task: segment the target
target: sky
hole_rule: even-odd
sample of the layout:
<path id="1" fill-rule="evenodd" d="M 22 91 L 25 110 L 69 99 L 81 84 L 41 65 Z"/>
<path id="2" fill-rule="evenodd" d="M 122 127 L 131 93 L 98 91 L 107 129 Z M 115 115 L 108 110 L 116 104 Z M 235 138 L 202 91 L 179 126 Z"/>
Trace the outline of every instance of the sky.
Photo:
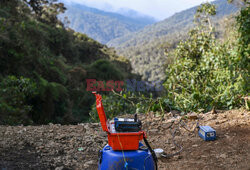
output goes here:
<path id="1" fill-rule="evenodd" d="M 172 15 L 177 12 L 184 10 L 208 1 L 213 1 L 211 0 L 65 0 L 63 1 L 81 3 L 86 5 L 92 7 L 107 11 L 114 12 L 120 9 L 121 8 L 127 8 L 132 9 L 146 15 L 151 16 L 159 20 L 165 19 L 166 18 Z"/>

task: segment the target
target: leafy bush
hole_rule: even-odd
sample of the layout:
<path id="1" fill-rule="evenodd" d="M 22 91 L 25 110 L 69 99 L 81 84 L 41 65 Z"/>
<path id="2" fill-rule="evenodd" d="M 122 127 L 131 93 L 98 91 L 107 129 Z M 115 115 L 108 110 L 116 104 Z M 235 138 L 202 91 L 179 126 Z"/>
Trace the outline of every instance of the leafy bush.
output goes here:
<path id="1" fill-rule="evenodd" d="M 124 79 L 124 75 L 121 71 L 121 70 L 116 67 L 113 63 L 107 60 L 103 59 L 99 59 L 92 63 L 87 69 L 88 73 L 89 71 L 88 77 L 91 78 L 95 78 L 101 80 L 111 80 L 109 79 L 118 80 L 122 80 Z"/>
<path id="2" fill-rule="evenodd" d="M 112 93 L 110 93 L 106 95 L 102 95 L 102 101 L 105 112 L 108 119 L 112 118 L 118 115 L 125 114 L 131 114 L 136 113 L 136 108 L 134 103 L 132 102 L 134 101 L 126 100 L 128 94 L 129 95 L 131 94 L 129 93 L 126 94 L 122 92 L 118 95 L 115 94 L 111 92 Z M 93 104 L 90 113 L 91 121 L 95 121 L 95 122 L 99 121 L 99 120 L 96 108 L 96 104 Z M 119 96 L 120 95 L 122 96 Z"/>
<path id="3" fill-rule="evenodd" d="M 22 77 L 18 78 L 14 76 L 8 76 L 1 81 L 0 86 L 0 123 L 3 124 L 8 124 L 12 125 L 21 124 L 28 124 L 32 123 L 32 120 L 30 119 L 28 114 L 29 114 L 32 109 L 32 107 L 29 103 L 30 99 L 36 95 L 37 87 L 36 88 L 36 83 L 32 82 L 30 79 Z"/>
<path id="4" fill-rule="evenodd" d="M 169 111 L 177 108 L 174 108 L 172 102 L 171 103 L 168 99 L 162 98 L 153 98 L 152 94 L 146 96 L 145 94 L 132 92 L 128 91 L 121 91 L 120 93 L 112 92 L 102 95 L 102 101 L 105 112 L 108 119 L 111 119 L 118 115 L 128 114 L 143 113 L 147 113 L 150 111 L 152 111 L 160 115 L 164 115 L 165 111 Z M 91 121 L 93 121 L 98 122 L 99 120 L 98 115 L 96 109 L 96 105 L 95 103 L 92 107 L 90 114 Z"/>
<path id="5" fill-rule="evenodd" d="M 181 110 L 188 112 L 189 111 L 196 111 L 200 109 L 203 110 L 208 111 L 215 107 L 218 109 L 230 109 L 241 106 L 242 102 L 242 97 L 248 94 L 247 77 L 249 74 L 249 62 L 246 62 L 249 55 L 242 55 L 241 49 L 246 49 L 242 46 L 240 41 L 231 41 L 223 43 L 217 41 L 213 35 L 214 29 L 204 22 L 195 29 L 190 31 L 189 37 L 185 42 L 181 42 L 176 49 L 173 54 L 176 59 L 166 70 L 167 79 L 164 85 L 167 90 L 167 98 L 174 102 L 174 105 Z M 211 6 L 206 8 L 201 8 L 207 17 L 211 12 L 211 8 L 215 9 Z"/>

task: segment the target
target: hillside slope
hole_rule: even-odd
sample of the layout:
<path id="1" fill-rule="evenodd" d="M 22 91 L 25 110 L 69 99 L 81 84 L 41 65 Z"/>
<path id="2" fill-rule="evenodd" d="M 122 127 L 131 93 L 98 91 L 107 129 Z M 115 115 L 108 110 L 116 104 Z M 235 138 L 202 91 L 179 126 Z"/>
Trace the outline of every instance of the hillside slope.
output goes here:
<path id="1" fill-rule="evenodd" d="M 121 14 L 109 12 L 107 12 L 93 8 L 88 7 L 84 5 L 71 3 L 71 4 L 65 3 L 67 9 L 66 12 L 59 17 L 63 20 L 64 17 L 67 17 L 70 22 L 69 27 L 79 32 L 84 33 L 96 40 L 102 43 L 106 43 L 111 40 L 122 36 L 129 33 L 134 32 L 145 27 L 147 25 L 151 24 L 155 22 L 153 18 L 147 17 L 129 17 L 132 15 L 126 11 L 120 11 Z"/>
<path id="2" fill-rule="evenodd" d="M 184 39 L 189 29 L 193 27 L 193 23 L 194 15 L 196 11 L 197 7 L 195 7 L 175 14 L 173 16 L 162 21 L 146 27 L 141 30 L 110 41 L 106 44 L 115 48 L 119 54 L 124 56 L 130 59 L 134 68 L 135 72 L 141 74 L 145 80 L 153 81 L 156 80 L 164 80 L 164 74 L 163 61 L 167 61 L 164 57 L 164 50 L 166 47 L 171 48 L 175 47 L 179 40 Z M 213 21 L 218 25 L 221 24 L 220 20 L 225 17 L 236 12 L 238 8 L 231 4 L 227 4 L 227 0 L 218 0 L 213 3 L 217 6 L 217 14 Z"/>
<path id="3" fill-rule="evenodd" d="M 23 0 L 15 0 L 11 1 L 1 1 L 0 10 L 0 90 L 0 124 L 45 124 L 49 122 L 60 123 L 74 123 L 88 120 L 89 116 L 89 112 L 94 101 L 94 96 L 90 95 L 91 92 L 86 91 L 86 83 L 85 79 L 89 78 L 101 80 L 121 80 L 130 75 L 130 63 L 120 58 L 111 50 L 104 45 L 90 38 L 84 34 L 78 33 L 70 29 L 66 29 L 62 23 L 56 19 L 57 13 L 49 13 L 45 10 L 41 10 L 43 15 L 37 15 L 42 6 L 47 5 L 51 8 L 49 12 L 63 10 L 63 4 L 48 5 L 45 0 L 38 8 L 31 8 L 29 3 Z"/>
<path id="4" fill-rule="evenodd" d="M 184 31 L 192 26 L 193 21 L 195 12 L 196 12 L 197 7 L 192 7 L 194 8 L 191 8 L 175 14 L 172 16 L 162 21 L 146 27 L 145 28 L 141 30 L 124 36 L 110 41 L 108 43 L 109 46 L 111 46 L 115 47 L 119 49 L 125 47 L 133 46 L 142 44 L 145 42 L 154 41 L 154 40 L 159 38 L 161 39 L 165 36 L 179 32 Z M 221 18 L 227 15 L 234 13 L 238 10 L 238 8 L 231 4 L 227 4 L 227 0 L 218 0 L 214 2 L 213 2 L 217 7 L 217 13 L 216 18 Z"/>

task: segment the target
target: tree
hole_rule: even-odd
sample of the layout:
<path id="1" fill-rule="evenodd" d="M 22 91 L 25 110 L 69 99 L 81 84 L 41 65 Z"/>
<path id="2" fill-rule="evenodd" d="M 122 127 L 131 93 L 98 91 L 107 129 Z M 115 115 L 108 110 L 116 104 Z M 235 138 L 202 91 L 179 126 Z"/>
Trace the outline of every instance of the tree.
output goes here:
<path id="1" fill-rule="evenodd" d="M 249 53 L 246 53 L 247 45 L 243 46 L 241 41 L 237 41 L 221 42 L 217 40 L 213 34 L 214 30 L 209 23 L 209 17 L 215 14 L 215 9 L 212 5 L 204 4 L 197 10 L 196 17 L 202 17 L 198 19 L 198 24 L 196 28 L 190 31 L 188 39 L 180 43 L 172 54 L 176 60 L 175 60 L 173 64 L 169 65 L 166 71 L 167 78 L 165 84 L 167 92 L 167 99 L 174 102 L 174 106 L 185 112 L 202 110 L 207 111 L 211 110 L 214 107 L 221 109 L 230 109 L 243 105 L 241 97 L 247 94 L 247 77 L 249 74 L 249 65 L 247 61 L 247 54 L 249 58 Z M 244 15 L 240 14 L 240 27 L 239 32 L 243 31 L 240 35 L 246 38 L 243 42 L 247 42 L 247 31 L 249 31 L 249 27 L 246 27 L 246 11 Z M 231 38 L 234 40 L 237 38 Z"/>
<path id="2" fill-rule="evenodd" d="M 178 57 L 195 59 L 196 63 L 198 63 L 200 58 L 203 56 L 206 51 L 208 51 L 214 42 L 215 38 L 213 32 L 214 34 L 214 29 L 211 23 L 210 17 L 215 15 L 216 14 L 216 10 L 215 5 L 213 5 L 209 3 L 205 3 L 198 7 L 197 12 L 195 16 L 195 21 L 196 27 L 193 29 L 189 31 L 189 39 L 186 41 L 181 41 L 177 47 L 176 49 L 178 53 Z"/>
<path id="3" fill-rule="evenodd" d="M 205 28 L 209 28 L 209 31 L 212 32 L 213 26 L 212 28 L 211 18 L 209 17 L 216 15 L 216 9 L 215 5 L 214 5 L 210 3 L 206 3 L 202 4 L 202 5 L 198 7 L 195 17 L 195 22 L 203 31 Z M 208 27 L 206 26 L 208 23 Z"/>
<path id="4" fill-rule="evenodd" d="M 18 124 L 28 124 L 32 123 L 32 121 L 29 117 L 29 113 L 32 111 L 32 107 L 29 103 L 30 99 L 36 95 L 37 86 L 36 85 L 33 81 L 27 78 L 23 78 L 23 77 L 18 78 L 14 76 L 8 76 L 0 82 L 0 124 L 9 124 L 13 125 Z"/>
<path id="5" fill-rule="evenodd" d="M 58 21 L 57 16 L 58 14 L 63 13 L 65 12 L 66 8 L 65 8 L 63 3 L 57 3 L 56 4 L 57 0 L 23 0 L 25 3 L 29 5 L 31 9 L 34 13 L 38 19 L 44 22 L 52 24 L 61 24 L 62 26 L 61 22 Z"/>

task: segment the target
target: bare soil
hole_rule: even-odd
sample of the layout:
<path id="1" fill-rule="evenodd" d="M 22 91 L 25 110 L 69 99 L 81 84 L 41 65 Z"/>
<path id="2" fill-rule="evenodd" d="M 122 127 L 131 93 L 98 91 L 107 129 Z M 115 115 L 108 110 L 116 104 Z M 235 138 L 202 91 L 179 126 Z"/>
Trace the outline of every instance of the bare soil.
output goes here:
<path id="1" fill-rule="evenodd" d="M 188 169 L 192 170 L 199 169 L 220 169 L 250 170 L 250 112 L 245 110 L 232 110 L 230 111 L 219 111 L 215 114 L 211 113 L 201 114 L 190 114 L 184 117 L 178 116 L 178 113 L 173 112 L 160 116 L 150 113 L 146 115 L 138 115 L 143 123 L 143 127 L 153 148 L 160 148 L 164 149 L 165 154 L 176 153 L 179 149 L 172 141 L 173 138 L 169 130 L 176 130 L 174 141 L 183 147 L 183 151 L 178 155 L 168 158 L 160 158 L 158 164 L 160 169 L 165 170 L 182 169 Z M 54 169 L 58 170 L 75 169 L 86 169 L 91 170 L 97 169 L 98 155 L 98 151 L 107 144 L 107 135 L 102 131 L 99 123 L 85 123 L 84 124 L 65 126 L 52 124 L 43 126 L 0 126 L 0 170 L 9 170 L 16 169 L 20 170 L 33 169 Z M 199 119 L 199 125 L 209 125 L 215 129 L 217 134 L 217 140 L 213 141 L 204 141 L 197 135 L 197 129 L 193 134 L 192 131 Z M 187 125 L 177 123 L 182 119 Z"/>

